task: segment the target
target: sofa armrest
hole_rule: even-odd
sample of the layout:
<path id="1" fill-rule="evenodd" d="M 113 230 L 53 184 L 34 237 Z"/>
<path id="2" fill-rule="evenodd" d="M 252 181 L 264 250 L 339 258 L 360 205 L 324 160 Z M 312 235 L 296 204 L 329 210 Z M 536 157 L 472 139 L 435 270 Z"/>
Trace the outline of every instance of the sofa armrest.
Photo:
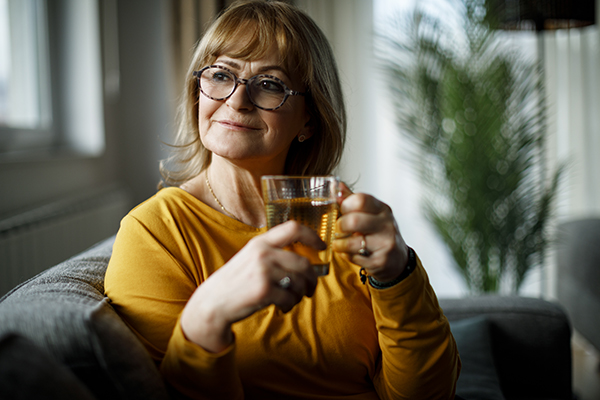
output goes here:
<path id="1" fill-rule="evenodd" d="M 54 360 L 68 368 L 89 390 L 98 399 L 147 399 L 163 400 L 168 398 L 167 390 L 155 364 L 142 344 L 112 308 L 104 295 L 104 276 L 110 257 L 115 236 L 58 265 L 47 270 L 18 286 L 0 300 L 0 334 L 15 335 L 25 338 L 49 354 Z"/>
<path id="2" fill-rule="evenodd" d="M 441 299 L 440 304 L 450 322 L 483 315 L 491 322 L 491 335 L 494 359 L 503 393 L 506 399 L 526 398 L 537 399 L 572 399 L 571 344 L 571 327 L 568 319 L 562 308 L 556 304 L 541 299 L 512 296 L 481 296 L 457 299 Z"/>

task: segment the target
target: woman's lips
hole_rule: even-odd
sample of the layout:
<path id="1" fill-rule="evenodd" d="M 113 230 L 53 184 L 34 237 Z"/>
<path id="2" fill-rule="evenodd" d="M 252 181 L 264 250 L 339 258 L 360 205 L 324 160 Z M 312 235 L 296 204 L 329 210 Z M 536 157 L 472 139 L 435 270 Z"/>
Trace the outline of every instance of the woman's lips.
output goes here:
<path id="1" fill-rule="evenodd" d="M 252 126 L 242 123 L 229 120 L 219 120 L 221 121 L 217 121 L 220 125 L 228 129 L 233 130 L 257 130 L 260 128 L 256 128 Z"/>

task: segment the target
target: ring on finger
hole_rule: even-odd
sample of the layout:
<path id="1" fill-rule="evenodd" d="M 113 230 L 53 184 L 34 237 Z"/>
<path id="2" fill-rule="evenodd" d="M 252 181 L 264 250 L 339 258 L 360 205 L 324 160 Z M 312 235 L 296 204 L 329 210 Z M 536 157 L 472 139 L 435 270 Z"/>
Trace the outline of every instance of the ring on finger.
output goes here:
<path id="1" fill-rule="evenodd" d="M 369 257 L 372 253 L 365 247 L 367 246 L 366 241 L 366 237 L 367 236 L 363 235 L 361 243 L 361 248 L 357 251 L 358 255 L 365 257 Z"/>
<path id="2" fill-rule="evenodd" d="M 278 286 L 283 289 L 286 290 L 291 286 L 291 279 L 289 276 L 285 276 L 278 281 Z"/>

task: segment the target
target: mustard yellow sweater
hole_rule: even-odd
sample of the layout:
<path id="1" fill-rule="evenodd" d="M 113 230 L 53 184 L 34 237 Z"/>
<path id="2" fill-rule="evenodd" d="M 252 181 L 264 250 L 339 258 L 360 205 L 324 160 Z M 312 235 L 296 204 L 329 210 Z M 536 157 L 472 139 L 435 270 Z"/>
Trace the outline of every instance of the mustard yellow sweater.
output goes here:
<path id="1" fill-rule="evenodd" d="M 320 277 L 315 296 L 304 299 L 286 315 L 272 305 L 234 324 L 235 343 L 221 353 L 213 354 L 186 339 L 179 325 L 179 316 L 195 289 L 217 269 L 223 265 L 252 238 L 264 232 L 221 214 L 179 188 L 166 188 L 134 209 L 122 221 L 105 278 L 106 294 L 116 310 L 141 341 L 160 366 L 161 373 L 172 386 L 189 397 L 198 399 L 452 399 L 460 368 L 458 352 L 448 324 L 420 261 L 414 272 L 398 285 L 381 291 L 360 283 L 358 267 L 334 256 L 329 275 Z"/>

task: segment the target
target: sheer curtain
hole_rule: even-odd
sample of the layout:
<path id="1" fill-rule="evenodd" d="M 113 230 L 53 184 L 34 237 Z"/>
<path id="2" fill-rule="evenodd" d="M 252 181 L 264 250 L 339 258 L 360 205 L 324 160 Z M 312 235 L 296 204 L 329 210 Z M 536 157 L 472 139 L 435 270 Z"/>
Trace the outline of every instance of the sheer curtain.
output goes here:
<path id="1" fill-rule="evenodd" d="M 348 138 L 344 157 L 338 171 L 341 178 L 353 185 L 355 190 L 372 192 L 378 189 L 377 175 L 377 167 L 373 157 L 376 148 L 377 138 L 375 128 L 376 111 L 374 103 L 375 93 L 372 80 L 375 67 L 373 52 L 373 9 L 372 0 L 296 0 L 294 3 L 309 14 L 323 30 L 333 47 L 341 77 L 348 115 Z"/>
<path id="2" fill-rule="evenodd" d="M 172 82 L 174 87 L 178 88 L 182 88 L 185 81 L 184 75 L 187 71 L 194 46 L 201 37 L 207 27 L 221 9 L 225 7 L 228 3 L 222 0 L 169 0 L 170 12 L 171 42 L 170 47 L 172 54 Z"/>
<path id="3" fill-rule="evenodd" d="M 545 53 L 546 83 L 548 98 L 548 161 L 550 170 L 561 162 L 566 162 L 568 167 L 560 188 L 556 221 L 556 225 L 569 220 L 600 217 L 600 32 L 598 25 L 600 14 L 600 0 L 596 2 L 596 25 L 578 29 L 551 31 L 545 33 Z M 542 287 L 547 297 L 554 297 L 556 285 L 556 263 L 551 253 L 547 283 Z"/>

